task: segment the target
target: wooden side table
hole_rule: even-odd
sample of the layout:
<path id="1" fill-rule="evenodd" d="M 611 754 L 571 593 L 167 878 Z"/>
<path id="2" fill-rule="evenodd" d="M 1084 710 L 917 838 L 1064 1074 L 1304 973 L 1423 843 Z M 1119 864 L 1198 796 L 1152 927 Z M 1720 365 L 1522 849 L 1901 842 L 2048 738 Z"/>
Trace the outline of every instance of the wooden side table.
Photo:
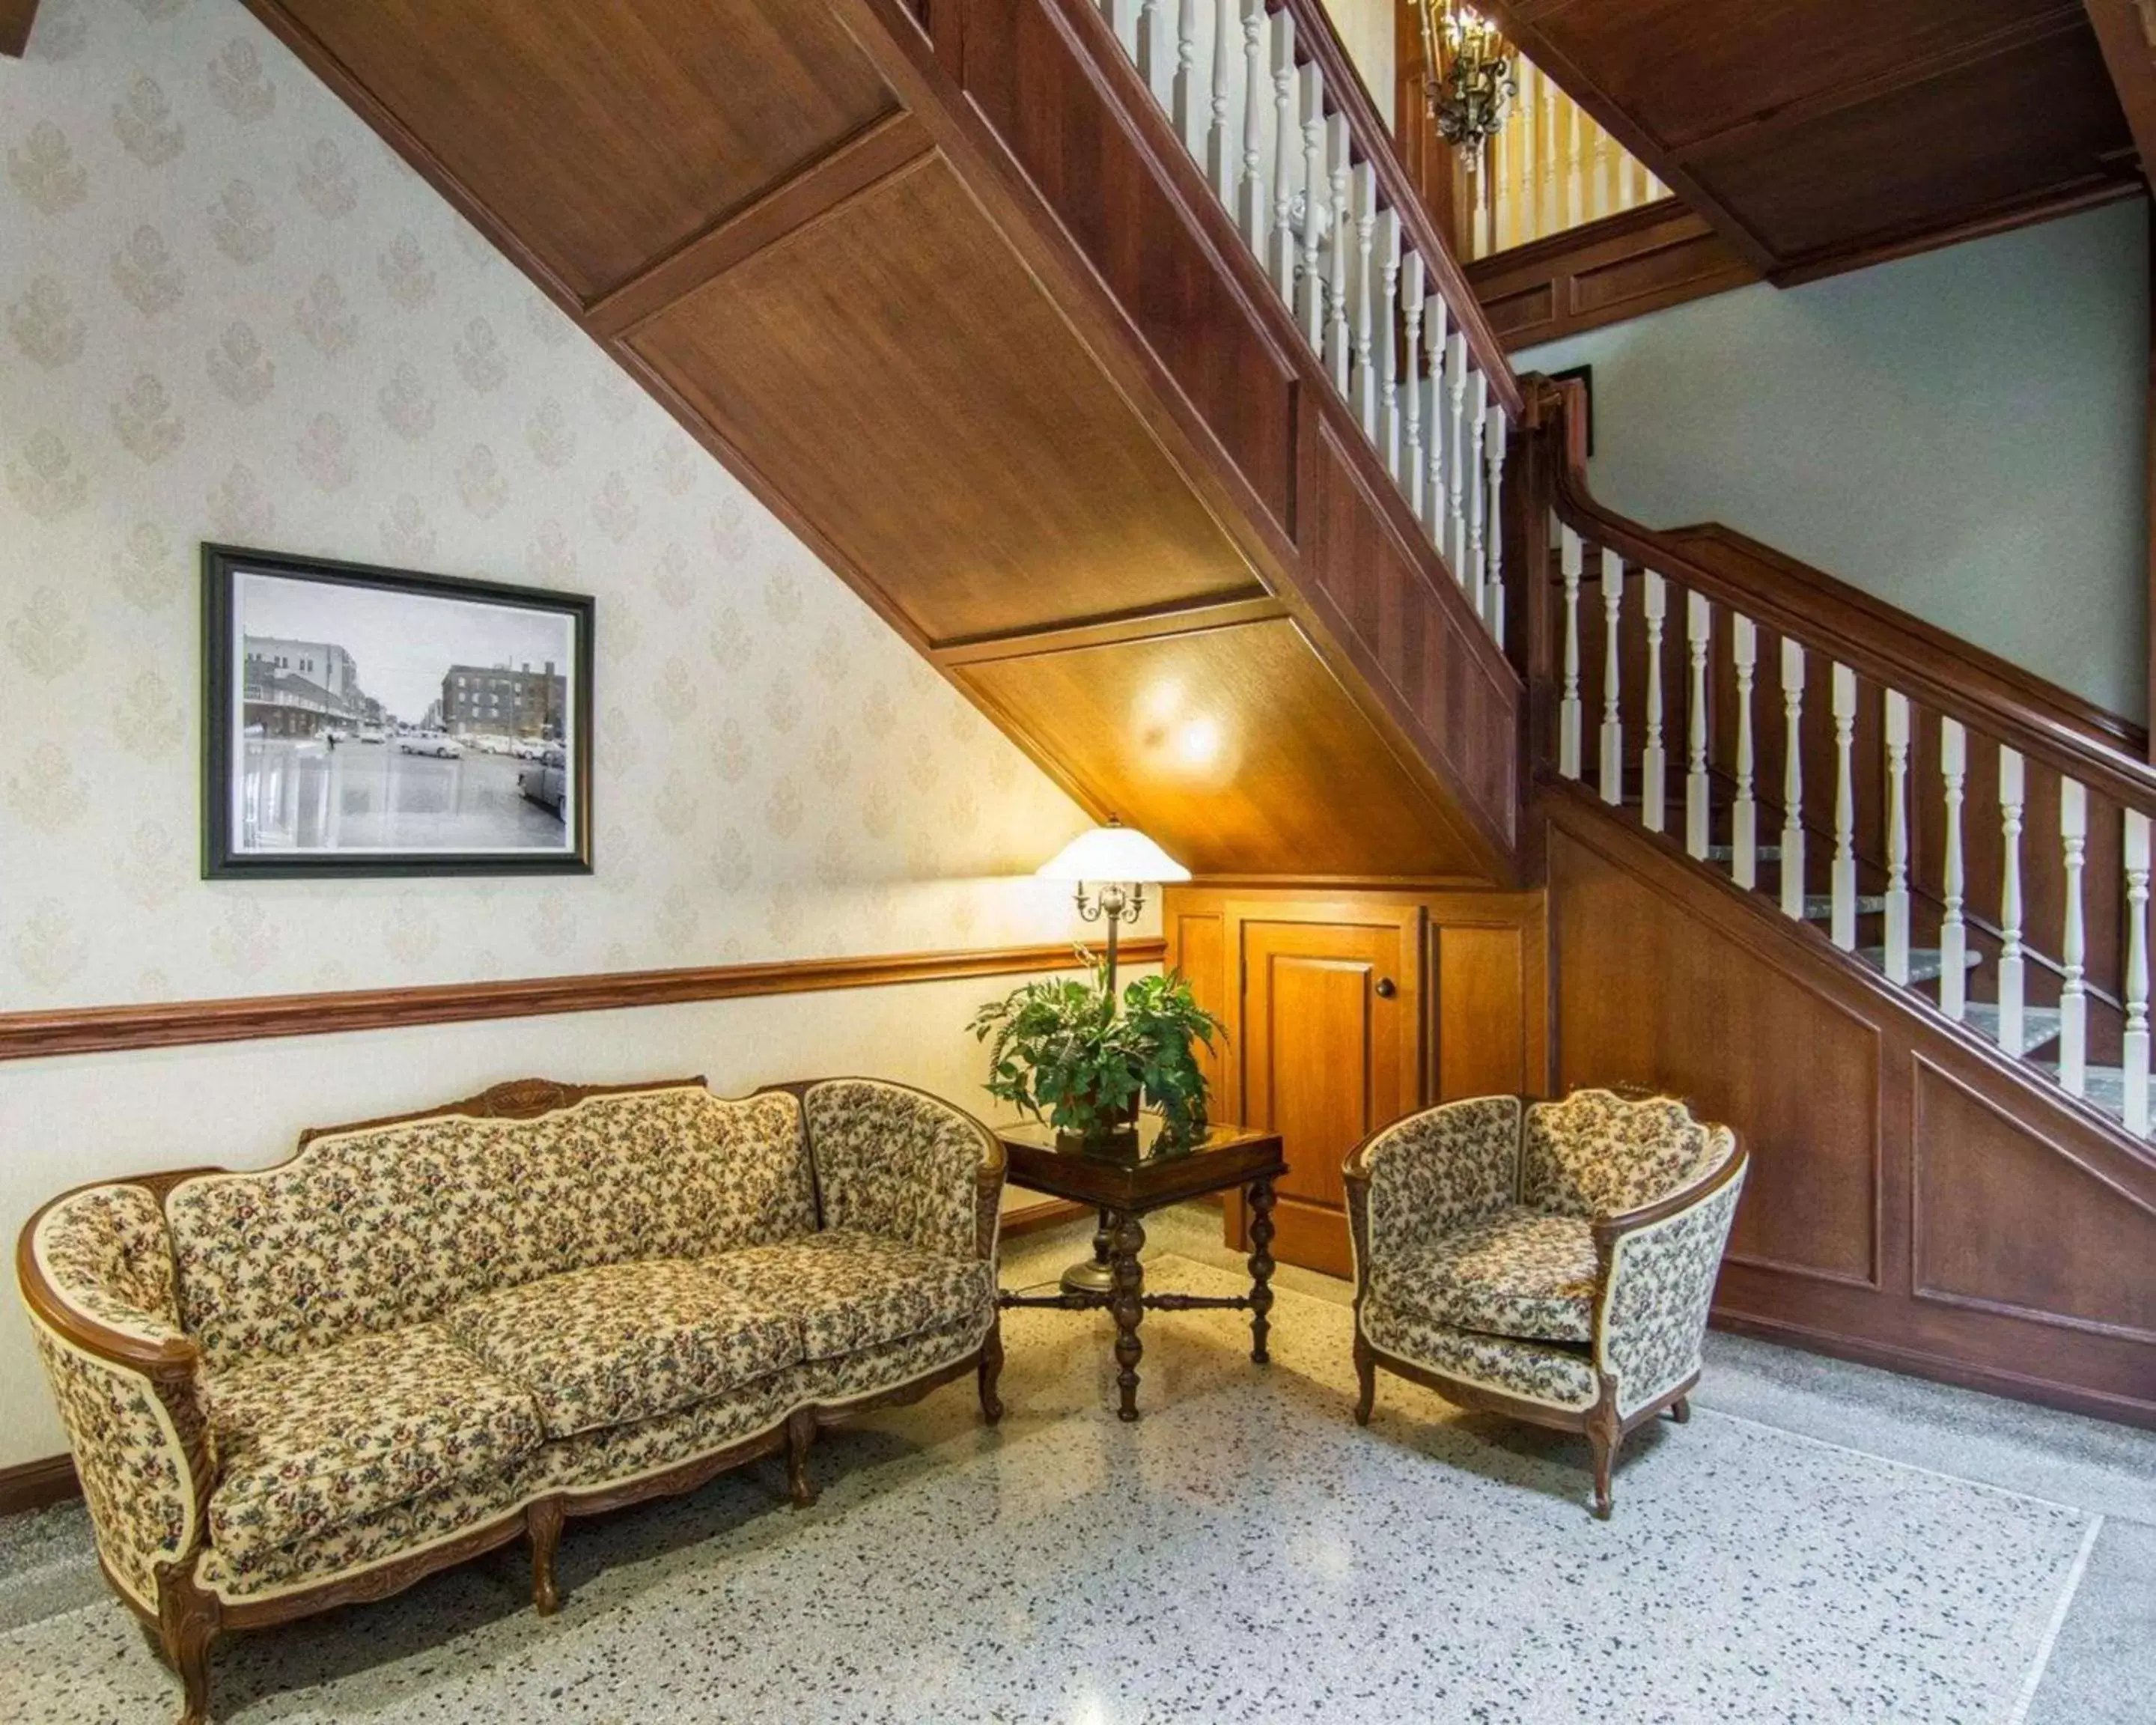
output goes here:
<path id="1" fill-rule="evenodd" d="M 998 1294 L 1002 1307 L 1111 1311 L 1116 1321 L 1121 1420 L 1137 1420 L 1141 1321 L 1146 1310 L 1236 1309 L 1251 1312 L 1252 1362 L 1266 1364 L 1271 1291 L 1274 1183 L 1286 1170 L 1278 1134 L 1216 1122 L 1195 1143 L 1163 1146 L 1156 1118 L 1143 1117 L 1136 1142 L 1120 1151 L 1093 1151 L 1060 1143 L 1055 1129 L 1032 1122 L 995 1127 L 1007 1154 L 1007 1179 L 1029 1189 L 1094 1206 L 1103 1216 L 1095 1249 L 1110 1269 L 1107 1292 L 1068 1290 L 1052 1295 Z M 1145 1291 L 1140 1255 L 1145 1241 L 1142 1214 L 1195 1197 L 1238 1188 L 1248 1189 L 1250 1293 L 1231 1297 Z"/>

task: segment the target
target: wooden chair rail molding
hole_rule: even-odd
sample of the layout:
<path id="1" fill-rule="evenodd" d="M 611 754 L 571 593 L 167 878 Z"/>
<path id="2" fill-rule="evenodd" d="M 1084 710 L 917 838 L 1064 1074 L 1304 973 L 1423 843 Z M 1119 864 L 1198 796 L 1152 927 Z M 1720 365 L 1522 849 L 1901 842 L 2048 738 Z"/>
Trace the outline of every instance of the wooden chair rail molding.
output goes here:
<path id="1" fill-rule="evenodd" d="M 1079 962 L 1070 945 L 1056 944 L 628 972 L 426 986 L 0 1014 L 0 1060 L 645 1007 L 1075 968 Z M 1167 950 L 1162 938 L 1127 940 L 1120 951 L 1126 964 L 1158 963 Z"/>

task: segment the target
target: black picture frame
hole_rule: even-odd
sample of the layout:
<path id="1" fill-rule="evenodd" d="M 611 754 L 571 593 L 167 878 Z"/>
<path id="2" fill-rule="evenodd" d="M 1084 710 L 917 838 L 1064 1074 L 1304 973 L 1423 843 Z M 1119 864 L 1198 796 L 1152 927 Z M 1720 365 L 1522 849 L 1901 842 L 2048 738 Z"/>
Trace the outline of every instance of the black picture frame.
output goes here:
<path id="1" fill-rule="evenodd" d="M 594 598 L 585 595 L 204 542 L 201 554 L 203 584 L 203 876 L 213 880 L 589 874 L 593 871 L 593 752 Z M 474 666 L 501 673 L 511 701 L 536 701 L 542 715 L 540 741 L 558 728 L 552 747 L 562 759 L 504 760 L 486 768 L 490 819 L 502 823 L 500 768 L 518 773 L 510 809 L 527 827 L 549 791 L 557 795 L 562 845 L 418 848 L 249 842 L 248 821 L 239 814 L 245 782 L 235 780 L 254 744 L 266 741 L 269 721 L 294 726 L 273 740 L 306 746 L 319 737 L 331 762 L 341 742 L 364 757 L 376 743 L 388 807 L 388 775 L 415 737 L 454 742 L 459 752 L 413 763 L 451 778 L 460 798 L 467 760 L 445 706 L 438 731 L 400 726 L 359 685 L 365 671 L 345 652 L 341 668 L 350 691 L 331 694 L 337 712 L 305 695 L 286 699 L 294 682 L 264 661 L 253 673 L 235 651 L 239 583 L 247 576 L 389 593 L 416 602 L 445 600 L 567 619 L 571 633 L 564 671 Z M 526 768 L 559 771 L 558 782 L 541 781 L 536 802 L 523 791 Z M 247 715 L 250 687 L 266 698 L 256 704 L 263 735 L 249 736 Z M 354 697 L 388 721 L 372 724 L 347 718 Z M 514 741 L 490 732 L 488 743 Z M 316 761 L 318 780 L 330 762 Z"/>

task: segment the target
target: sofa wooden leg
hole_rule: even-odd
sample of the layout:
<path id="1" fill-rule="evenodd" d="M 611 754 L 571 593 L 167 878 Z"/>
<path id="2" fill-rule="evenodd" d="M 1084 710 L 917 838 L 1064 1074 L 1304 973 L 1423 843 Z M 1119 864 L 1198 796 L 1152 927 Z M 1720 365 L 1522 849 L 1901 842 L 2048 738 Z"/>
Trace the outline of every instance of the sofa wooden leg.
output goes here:
<path id="1" fill-rule="evenodd" d="M 216 1597 L 196 1588 L 189 1570 L 162 1564 L 157 1571 L 160 1640 L 164 1654 L 180 1679 L 184 1697 L 177 1725 L 207 1725 L 210 1716 L 209 1653 L 220 1631 L 220 1611 Z"/>
<path id="2" fill-rule="evenodd" d="M 1594 1514 L 1598 1520 L 1609 1521 L 1613 1509 L 1613 1476 L 1614 1460 L 1622 1440 L 1622 1425 L 1617 1414 L 1613 1383 L 1604 1378 L 1599 1400 L 1588 1416 L 1587 1434 L 1591 1448 L 1594 1481 Z"/>
<path id="3" fill-rule="evenodd" d="M 1354 1417 L 1358 1425 L 1367 1426 L 1372 1415 L 1376 1385 L 1376 1360 L 1374 1351 L 1358 1330 L 1354 1343 L 1354 1361 L 1359 1384 L 1359 1393 Z"/>
<path id="4" fill-rule="evenodd" d="M 998 1383 L 1004 1357 L 1000 1332 L 1000 1315 L 998 1312 L 983 1344 L 978 1369 L 978 1378 L 980 1406 L 984 1422 L 992 1427 L 998 1425 L 1005 1409 L 998 1393 Z"/>
<path id="5" fill-rule="evenodd" d="M 1691 1418 L 1691 1410 L 1688 1396 L 1679 1396 L 1671 1404 L 1669 1411 L 1674 1423 L 1681 1425 L 1688 1424 Z"/>
<path id="6" fill-rule="evenodd" d="M 808 1454 L 818 1429 L 814 1409 L 805 1408 L 794 1410 L 788 1418 L 787 1432 L 789 1490 L 792 1503 L 796 1509 L 813 1507 L 819 1494 L 808 1470 Z"/>
<path id="7" fill-rule="evenodd" d="M 555 1574 L 555 1561 L 564 1520 L 564 1506 L 560 1497 L 547 1497 L 528 1505 L 526 1513 L 526 1534 L 530 1550 L 534 1607 L 540 1616 L 557 1614 L 561 1604 Z"/>

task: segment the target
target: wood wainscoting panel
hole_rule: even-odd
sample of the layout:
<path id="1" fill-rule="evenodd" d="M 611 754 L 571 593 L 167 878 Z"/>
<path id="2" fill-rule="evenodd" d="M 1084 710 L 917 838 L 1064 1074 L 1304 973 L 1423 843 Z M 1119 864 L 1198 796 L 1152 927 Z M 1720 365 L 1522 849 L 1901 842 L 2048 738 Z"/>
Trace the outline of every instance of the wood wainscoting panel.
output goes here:
<path id="1" fill-rule="evenodd" d="M 1272 619 L 1176 635 L 957 665 L 952 673 L 969 694 L 1045 757 L 1069 763 L 1090 802 L 1152 834 L 1178 860 L 1199 874 L 1490 878 L 1480 859 L 1417 776 L 1399 760 L 1291 621 Z"/>
<path id="2" fill-rule="evenodd" d="M 1439 763 L 1498 849 L 1510 850 L 1517 833 L 1521 681 L 1443 566 L 1412 547 L 1413 518 L 1398 490 L 1373 493 L 1342 448 L 1343 439 L 1362 435 L 1328 403 L 1306 442 L 1312 453 L 1304 563 L 1306 580 L 1323 615 L 1368 675 L 1391 694 L 1397 716 L 1429 758 Z"/>
<path id="3" fill-rule="evenodd" d="M 1762 278 L 1704 219 L 1675 200 L 1663 200 L 1480 259 L 1467 269 L 1467 277 L 1508 349 L 1514 350 L 1568 336 L 1758 281 Z"/>
<path id="4" fill-rule="evenodd" d="M 817 0 L 621 0 L 606 6 L 538 5 L 522 0 L 250 0 L 273 28 L 304 33 L 344 68 L 582 300 L 591 300 L 896 108 L 896 100 L 831 13 Z"/>
<path id="5" fill-rule="evenodd" d="M 1262 592 L 1249 566 L 939 154 L 920 158 L 735 266 L 640 326 L 629 344 L 684 400 L 758 464 L 932 644 L 1010 633 L 1136 610 Z"/>
<path id="6" fill-rule="evenodd" d="M 1836 952 L 1819 927 L 1784 918 L 1570 786 L 1548 786 L 1542 806 L 1550 828 L 1552 957 L 1559 1003 L 1558 1064 L 1563 1086 L 1636 1076 L 1681 1093 L 1738 1130 L 1754 1162 L 1715 1297 L 1717 1324 L 1840 1356 L 2156 1427 L 2156 1156 L 2098 1112 L 2063 1099 L 2055 1086 L 1974 1033 L 1951 1027 L 1873 970 Z"/>
<path id="7" fill-rule="evenodd" d="M 1194 907 L 1171 895 L 1163 911 L 1166 968 L 1184 977 L 1197 1003 L 1232 1029 L 1240 974 L 1230 967 L 1224 909 L 1216 902 Z M 1209 1094 L 1217 1098 L 1238 1094 L 1233 1062 L 1235 1046 L 1232 1034 L 1217 1038 L 1210 1048 L 1200 1046 L 1194 1052 Z"/>
<path id="8" fill-rule="evenodd" d="M 2088 1161 L 2071 1126 L 2053 1134 L 2014 1117 L 1940 1067 L 1918 1057 L 1914 1078 L 1913 1292 L 1914 1297 L 2156 1344 L 2156 1208 L 2110 1182 Z"/>
<path id="9" fill-rule="evenodd" d="M 1706 1117 L 1741 1124 L 1753 1160 L 1729 1250 L 1732 1260 L 1802 1276 L 1873 1286 L 1881 1278 L 1882 1050 L 1879 1026 L 1795 972 L 1726 937 L 1605 854 L 1562 829 L 1552 834 L 1549 860 L 1559 1090 L 1624 1082 L 1648 1084 L 1686 1096 Z"/>
<path id="10" fill-rule="evenodd" d="M 1014 6 L 1003 0 L 962 0 L 966 42 L 963 78 L 968 96 L 1111 290 L 1153 355 L 1182 389 L 1281 533 L 1292 532 L 1296 367 L 1265 335 L 1265 322 L 1244 299 L 1235 276 L 1209 254 L 1189 205 L 1213 203 L 1209 191 L 1172 192 L 1168 175 L 1195 172 L 1186 150 L 1159 160 L 1147 152 L 1124 115 L 1100 88 L 1100 71 L 1086 60 L 1053 6 Z"/>

